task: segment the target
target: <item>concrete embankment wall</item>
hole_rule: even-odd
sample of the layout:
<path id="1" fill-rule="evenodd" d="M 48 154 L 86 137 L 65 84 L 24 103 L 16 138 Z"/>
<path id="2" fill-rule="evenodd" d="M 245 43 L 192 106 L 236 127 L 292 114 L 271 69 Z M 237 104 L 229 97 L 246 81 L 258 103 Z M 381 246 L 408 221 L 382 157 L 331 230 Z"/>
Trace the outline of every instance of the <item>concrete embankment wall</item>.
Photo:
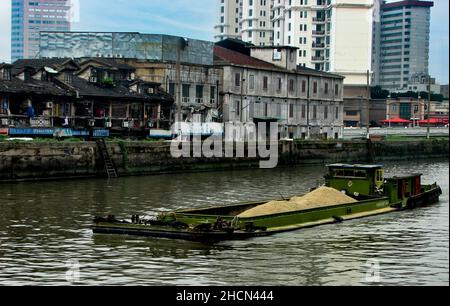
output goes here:
<path id="1" fill-rule="evenodd" d="M 57 143 L 36 142 L 24 143 L 0 142 L 0 181 L 4 181 L 84 177 L 104 176 L 103 163 L 96 142 L 82 142 L 78 143 L 64 142 Z M 327 163 L 336 162 L 377 162 L 385 160 L 417 159 L 441 157 L 449 157 L 449 144 L 448 139 L 438 139 L 429 141 L 420 140 L 414 141 L 394 141 L 380 142 L 369 144 L 364 141 L 312 142 L 284 142 L 279 145 L 279 165 Z M 170 155 L 170 142 L 107 142 L 111 156 L 118 169 L 119 175 L 130 175 L 155 174 L 173 172 L 204 171 L 224 169 L 259 167 L 259 160 L 254 158 L 174 158 Z"/>

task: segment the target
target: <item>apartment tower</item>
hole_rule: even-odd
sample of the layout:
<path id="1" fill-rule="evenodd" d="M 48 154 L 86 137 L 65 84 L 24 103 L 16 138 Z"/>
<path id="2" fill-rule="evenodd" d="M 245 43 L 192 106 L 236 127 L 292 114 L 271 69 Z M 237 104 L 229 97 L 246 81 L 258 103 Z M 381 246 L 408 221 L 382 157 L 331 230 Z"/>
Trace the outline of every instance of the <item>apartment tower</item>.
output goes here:
<path id="1" fill-rule="evenodd" d="M 389 90 L 403 90 L 407 88 L 409 83 L 419 75 L 429 75 L 429 54 L 430 32 L 430 18 L 431 8 L 435 4 L 430 1 L 420 1 L 409 0 L 389 3 L 384 2 L 380 6 L 380 14 L 381 18 L 378 27 L 375 32 L 374 41 L 374 46 L 375 84 Z"/>
<path id="2" fill-rule="evenodd" d="M 12 0 L 11 31 L 11 58 L 12 62 L 25 58 L 36 58 L 39 52 L 39 39 L 41 31 L 70 31 L 71 27 L 71 19 L 70 12 L 72 0 Z"/>

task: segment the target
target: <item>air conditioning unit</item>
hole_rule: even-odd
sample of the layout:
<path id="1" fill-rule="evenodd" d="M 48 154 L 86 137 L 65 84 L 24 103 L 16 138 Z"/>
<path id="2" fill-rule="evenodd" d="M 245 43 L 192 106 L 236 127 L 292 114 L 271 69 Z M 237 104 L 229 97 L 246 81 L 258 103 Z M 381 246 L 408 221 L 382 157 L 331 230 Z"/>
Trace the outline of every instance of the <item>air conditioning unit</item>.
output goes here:
<path id="1" fill-rule="evenodd" d="M 47 102 L 46 105 L 47 110 L 48 109 L 52 109 L 53 107 L 53 102 Z"/>
<path id="2" fill-rule="evenodd" d="M 95 125 L 95 120 L 89 120 L 88 124 L 89 124 L 90 127 L 94 127 Z"/>
<path id="3" fill-rule="evenodd" d="M 9 124 L 9 119 L 1 119 L 1 124 L 4 126 L 8 126 Z"/>
<path id="4" fill-rule="evenodd" d="M 129 121 L 123 121 L 122 126 L 124 128 L 129 128 L 130 124 Z"/>
<path id="5" fill-rule="evenodd" d="M 148 88 L 147 91 L 148 94 L 154 94 L 154 88 Z"/>
<path id="6" fill-rule="evenodd" d="M 112 122 L 106 122 L 105 125 L 106 128 L 111 128 L 112 126 Z"/>
<path id="7" fill-rule="evenodd" d="M 91 83 L 97 83 L 98 80 L 97 77 L 90 77 L 89 80 Z"/>

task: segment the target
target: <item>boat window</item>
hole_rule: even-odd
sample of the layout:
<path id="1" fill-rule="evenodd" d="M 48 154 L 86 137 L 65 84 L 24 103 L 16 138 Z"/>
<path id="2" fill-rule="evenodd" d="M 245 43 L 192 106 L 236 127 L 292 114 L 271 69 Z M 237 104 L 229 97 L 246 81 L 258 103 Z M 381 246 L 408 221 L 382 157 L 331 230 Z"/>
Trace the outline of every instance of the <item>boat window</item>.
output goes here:
<path id="1" fill-rule="evenodd" d="M 366 172 L 363 170 L 356 170 L 355 173 L 355 177 L 364 178 L 366 178 Z"/>
<path id="2" fill-rule="evenodd" d="M 338 169 L 334 171 L 335 177 L 340 178 L 366 178 L 367 176 L 367 172 L 364 170 L 345 169 Z"/>

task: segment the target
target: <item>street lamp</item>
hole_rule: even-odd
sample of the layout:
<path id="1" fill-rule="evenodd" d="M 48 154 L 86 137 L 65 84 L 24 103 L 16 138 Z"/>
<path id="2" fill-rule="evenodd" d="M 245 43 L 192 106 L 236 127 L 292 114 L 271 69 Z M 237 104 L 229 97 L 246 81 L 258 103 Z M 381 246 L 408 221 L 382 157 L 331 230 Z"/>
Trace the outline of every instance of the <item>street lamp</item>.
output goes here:
<path id="1" fill-rule="evenodd" d="M 427 139 L 430 139 L 430 119 L 431 101 L 431 78 L 428 74 L 428 107 L 427 114 L 428 112 L 427 119 Z"/>
<path id="2" fill-rule="evenodd" d="M 387 113 L 388 119 L 389 128 L 391 128 L 391 94 L 390 92 L 387 98 L 388 98 L 387 106 L 388 110 L 388 115 Z"/>

